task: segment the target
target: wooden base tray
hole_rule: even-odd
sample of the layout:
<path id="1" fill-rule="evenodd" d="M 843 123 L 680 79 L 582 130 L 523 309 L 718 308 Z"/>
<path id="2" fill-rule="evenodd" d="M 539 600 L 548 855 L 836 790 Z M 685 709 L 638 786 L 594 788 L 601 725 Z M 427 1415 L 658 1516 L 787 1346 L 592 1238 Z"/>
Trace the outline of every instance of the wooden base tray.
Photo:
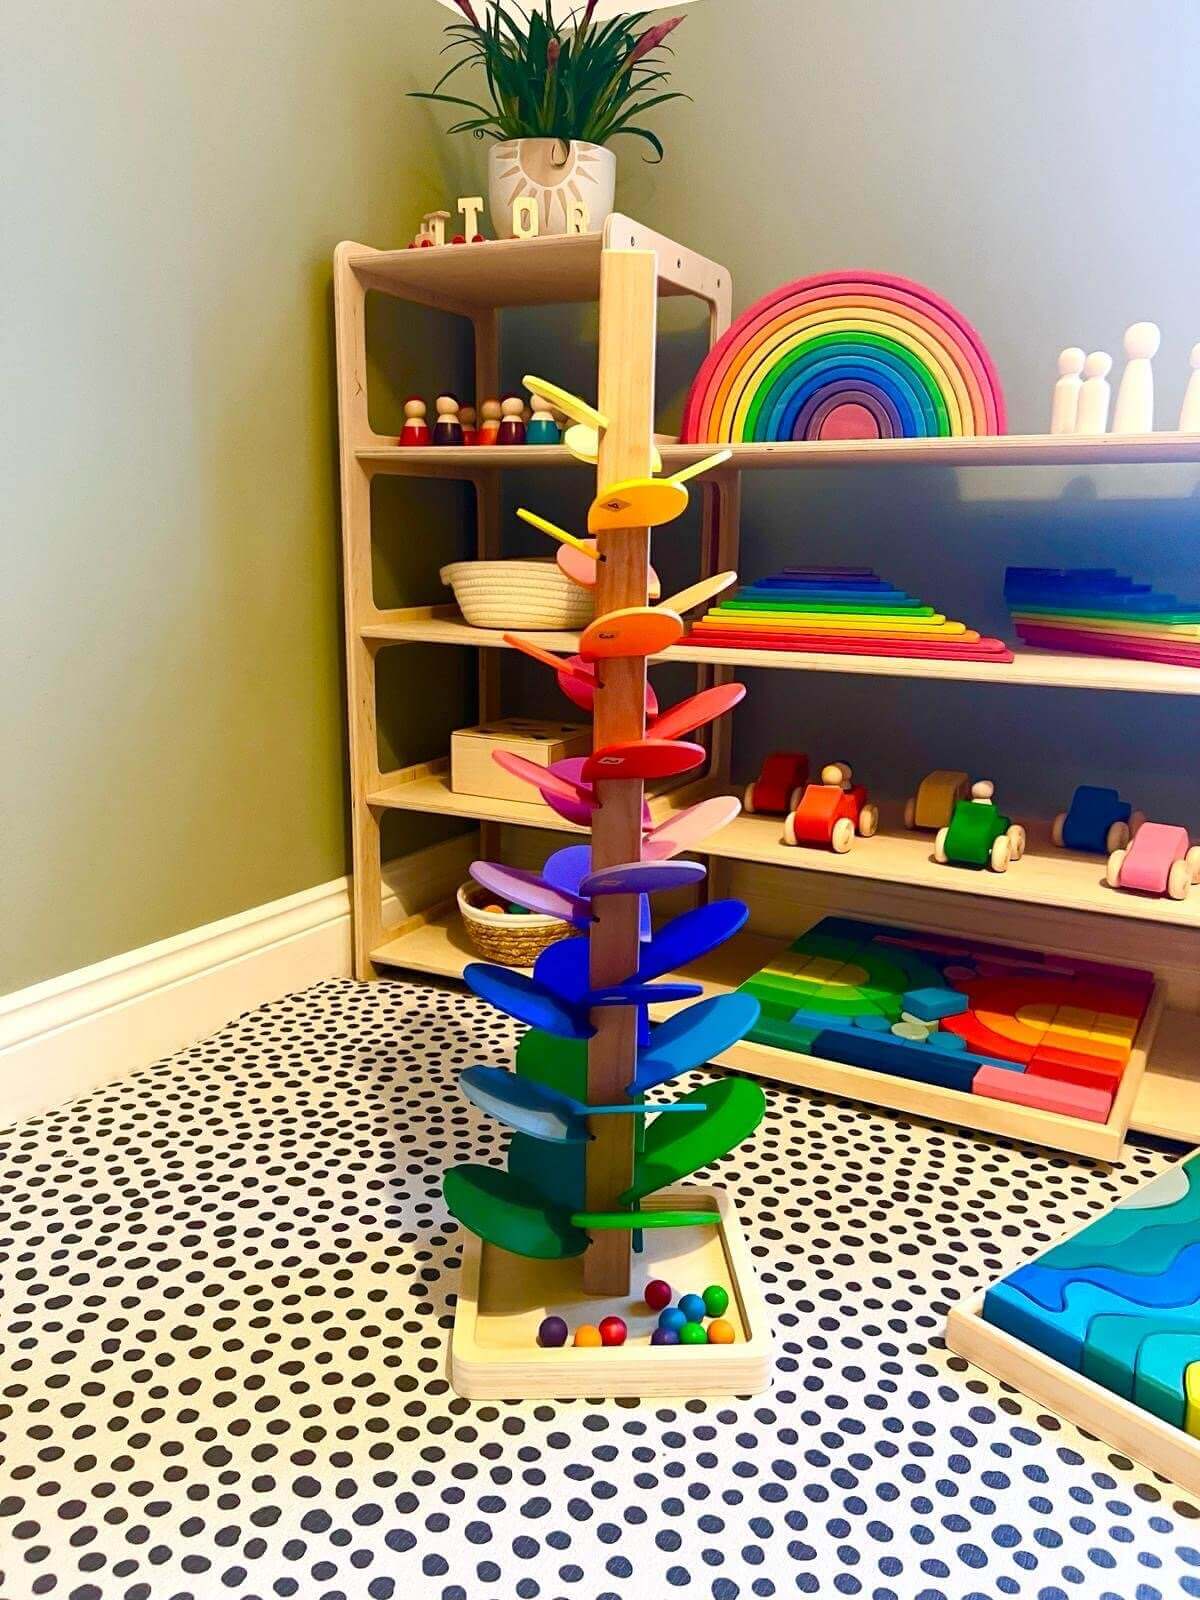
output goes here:
<path id="1" fill-rule="evenodd" d="M 1166 1477 L 1189 1493 L 1200 1497 L 1200 1440 L 1166 1422 L 984 1320 L 982 1313 L 984 1296 L 982 1292 L 949 1313 L 945 1340 L 952 1351 L 1144 1466 Z"/>
<path id="2" fill-rule="evenodd" d="M 769 1388 L 771 1369 L 770 1329 L 750 1254 L 731 1200 L 722 1189 L 679 1185 L 648 1198 L 645 1209 L 710 1209 L 721 1218 L 717 1227 L 647 1230 L 644 1251 L 635 1257 L 629 1297 L 601 1298 L 584 1295 L 581 1259 L 542 1261 L 515 1256 L 467 1234 L 450 1353 L 450 1380 L 457 1394 L 472 1399 L 747 1396 Z M 718 1283 L 728 1289 L 731 1302 L 725 1315 L 737 1331 L 734 1344 L 654 1347 L 648 1343 L 658 1317 L 642 1302 L 642 1288 L 652 1277 L 665 1279 L 678 1295 Z M 609 1315 L 621 1315 L 629 1329 L 627 1342 L 620 1347 L 542 1349 L 535 1340 L 539 1323 L 546 1314 L 563 1315 L 571 1330 Z"/>

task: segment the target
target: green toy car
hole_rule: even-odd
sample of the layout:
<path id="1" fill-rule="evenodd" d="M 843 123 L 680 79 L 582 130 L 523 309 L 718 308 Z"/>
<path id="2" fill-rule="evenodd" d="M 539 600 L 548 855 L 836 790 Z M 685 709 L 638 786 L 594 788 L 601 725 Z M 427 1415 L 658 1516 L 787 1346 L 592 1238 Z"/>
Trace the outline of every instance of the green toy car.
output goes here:
<path id="1" fill-rule="evenodd" d="M 1000 812 L 993 802 L 994 785 L 986 780 L 972 785 L 970 798 L 956 801 L 949 825 L 938 830 L 934 844 L 934 857 L 940 863 L 949 862 L 978 869 L 988 867 L 997 872 L 1005 872 L 1010 863 L 1021 859 L 1026 845 L 1025 830 Z"/>

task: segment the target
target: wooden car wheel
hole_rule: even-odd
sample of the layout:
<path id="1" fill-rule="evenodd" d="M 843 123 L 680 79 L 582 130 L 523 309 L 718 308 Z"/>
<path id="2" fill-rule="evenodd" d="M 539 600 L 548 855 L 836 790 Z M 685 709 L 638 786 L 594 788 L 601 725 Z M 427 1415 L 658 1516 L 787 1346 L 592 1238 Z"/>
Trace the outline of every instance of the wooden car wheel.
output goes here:
<path id="1" fill-rule="evenodd" d="M 754 797 L 756 784 L 752 782 L 746 786 L 743 797 L 743 809 L 745 813 L 750 814 L 755 813 Z"/>
<path id="2" fill-rule="evenodd" d="M 1184 860 L 1188 867 L 1193 883 L 1200 883 L 1200 846 L 1191 846 L 1185 854 Z"/>
<path id="3" fill-rule="evenodd" d="M 1131 837 L 1135 836 L 1146 820 L 1146 814 L 1137 810 L 1131 812 L 1128 824 Z"/>
<path id="4" fill-rule="evenodd" d="M 905 801 L 903 821 L 906 828 L 913 829 L 916 827 L 916 801 L 915 797 L 911 797 Z"/>
<path id="5" fill-rule="evenodd" d="M 797 842 L 794 821 L 794 811 L 789 811 L 784 820 L 782 838 L 782 842 L 788 845 L 795 846 Z"/>
<path id="6" fill-rule="evenodd" d="M 1064 828 L 1066 817 L 1066 812 L 1059 812 L 1054 818 L 1052 823 L 1051 834 L 1052 843 L 1057 847 L 1063 847 L 1064 841 Z"/>
<path id="7" fill-rule="evenodd" d="M 1167 896 L 1174 900 L 1182 900 L 1186 898 L 1193 882 L 1193 877 L 1186 858 L 1173 862 L 1169 870 L 1167 881 Z"/>
<path id="8" fill-rule="evenodd" d="M 1120 888 L 1120 875 L 1127 853 L 1126 848 L 1120 848 L 1110 854 L 1106 867 L 1105 877 L 1108 885 L 1115 888 Z"/>
<path id="9" fill-rule="evenodd" d="M 1118 821 L 1113 823 L 1109 828 L 1106 837 L 1106 849 L 1110 854 L 1117 849 L 1122 849 L 1128 846 L 1131 836 L 1130 828 L 1128 823 Z"/>
<path id="10" fill-rule="evenodd" d="M 859 816 L 858 825 L 858 832 L 861 837 L 866 838 L 872 837 L 877 831 L 879 823 L 879 814 L 877 806 L 869 803 L 862 806 Z"/>
<path id="11" fill-rule="evenodd" d="M 804 792 L 805 785 L 797 785 L 790 792 L 788 803 L 788 812 L 795 811 L 799 804 Z"/>
<path id="12" fill-rule="evenodd" d="M 1010 846 L 1010 858 L 1012 862 L 1019 861 L 1024 855 L 1027 843 L 1026 829 L 1021 825 L 1015 823 L 1007 831 L 1007 836 Z"/>
<path id="13" fill-rule="evenodd" d="M 998 836 L 992 843 L 990 854 L 990 865 L 992 870 L 1001 873 L 1006 871 L 1013 856 L 1012 845 L 1007 834 Z"/>
<path id="14" fill-rule="evenodd" d="M 949 827 L 942 827 L 936 832 L 934 843 L 934 857 L 937 862 L 944 864 L 949 860 L 945 848 L 945 843 Z"/>
<path id="15" fill-rule="evenodd" d="M 830 837 L 831 848 L 837 853 L 847 853 L 851 848 L 855 832 L 854 825 L 849 817 L 840 817 L 834 822 Z"/>

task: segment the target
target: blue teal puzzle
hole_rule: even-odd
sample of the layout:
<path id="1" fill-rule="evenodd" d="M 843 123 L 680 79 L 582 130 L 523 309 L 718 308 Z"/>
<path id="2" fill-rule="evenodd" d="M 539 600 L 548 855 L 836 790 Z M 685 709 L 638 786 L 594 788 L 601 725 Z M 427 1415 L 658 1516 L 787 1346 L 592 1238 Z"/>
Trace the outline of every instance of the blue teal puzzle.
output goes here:
<path id="1" fill-rule="evenodd" d="M 1010 1273 L 984 1295 L 983 1320 L 1188 1434 L 1200 1437 L 1200 1151 L 1126 1199 L 1073 1236 Z"/>

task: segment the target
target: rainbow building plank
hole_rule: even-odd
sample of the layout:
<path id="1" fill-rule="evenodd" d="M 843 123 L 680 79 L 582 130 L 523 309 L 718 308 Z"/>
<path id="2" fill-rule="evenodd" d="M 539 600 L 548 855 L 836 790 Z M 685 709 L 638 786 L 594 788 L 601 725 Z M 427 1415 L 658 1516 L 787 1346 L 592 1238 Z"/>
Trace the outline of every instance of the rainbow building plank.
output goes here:
<path id="1" fill-rule="evenodd" d="M 1191 1436 L 1200 1437 L 1200 1153 L 1194 1153 L 1072 1236 L 1012 1272 L 985 1293 L 982 1310 L 983 1320 Z"/>
<path id="2" fill-rule="evenodd" d="M 686 402 L 681 429 L 682 441 L 726 443 L 990 435 L 1005 432 L 1005 406 L 998 376 L 980 335 L 953 305 L 926 287 L 900 276 L 845 270 L 786 283 L 757 302 L 732 324 L 701 365 Z"/>
<path id="3" fill-rule="evenodd" d="M 1146 971 L 835 917 L 824 919 L 741 985 L 761 1005 L 759 1020 L 746 1038 L 765 1045 L 1094 1122 L 1105 1124 L 1153 991 L 1153 977 Z"/>
<path id="4" fill-rule="evenodd" d="M 696 642 L 719 648 L 876 655 L 992 662 L 1010 662 L 1014 656 L 1002 640 L 986 637 L 878 577 L 871 569 L 840 566 L 791 567 L 747 586 L 724 598 L 691 626 L 690 637 Z"/>
<path id="5" fill-rule="evenodd" d="M 1005 596 L 1019 637 L 1025 642 L 1046 649 L 1102 656 L 1116 656 L 1196 667 L 1200 665 L 1200 600 L 1185 601 L 1170 593 L 1160 593 L 1112 569 L 1072 569 L 1008 567 L 1005 576 Z"/>

